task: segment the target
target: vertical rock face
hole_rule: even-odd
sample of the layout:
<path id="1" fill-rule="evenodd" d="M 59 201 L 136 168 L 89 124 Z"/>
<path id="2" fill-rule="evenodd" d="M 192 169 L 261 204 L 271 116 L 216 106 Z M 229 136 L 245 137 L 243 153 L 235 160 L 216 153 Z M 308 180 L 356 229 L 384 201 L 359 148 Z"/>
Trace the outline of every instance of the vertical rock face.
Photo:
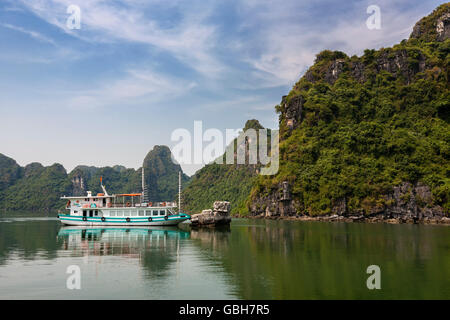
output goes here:
<path id="1" fill-rule="evenodd" d="M 420 220 L 434 218 L 441 218 L 445 216 L 442 208 L 433 204 L 431 191 L 429 187 L 421 183 L 413 184 L 405 182 L 400 185 L 393 188 L 393 192 L 385 196 L 387 205 L 382 209 L 389 218 L 396 218 Z"/>
<path id="2" fill-rule="evenodd" d="M 305 101 L 303 97 L 301 95 L 293 98 L 288 102 L 285 101 L 285 98 L 283 102 L 281 103 L 285 105 L 285 117 L 288 128 L 291 130 L 297 127 L 298 127 L 299 122 L 300 123 L 302 119 L 302 115 L 303 105 Z"/>
<path id="3" fill-rule="evenodd" d="M 383 201 L 377 204 L 373 203 L 363 203 L 367 208 L 366 214 L 362 209 L 352 209 L 348 208 L 347 199 L 343 198 L 333 202 L 331 213 L 333 215 L 345 217 L 352 216 L 359 216 L 364 215 L 368 217 L 379 217 L 383 219 L 398 219 L 402 221 L 407 221 L 414 222 L 418 221 L 437 220 L 444 218 L 445 214 L 443 208 L 439 206 L 433 205 L 432 194 L 429 187 L 421 183 L 413 184 L 405 182 L 400 185 L 393 188 L 391 192 L 382 196 Z M 300 215 L 306 215 L 299 202 L 292 198 L 289 183 L 285 181 L 278 185 L 277 190 L 252 202 L 251 207 L 252 214 L 256 216 L 267 217 L 286 217 Z"/>
<path id="4" fill-rule="evenodd" d="M 252 202 L 250 210 L 253 215 L 257 215 L 265 217 L 286 217 L 296 215 L 299 208 L 299 202 L 292 198 L 289 181 L 283 181 L 277 185 L 277 188 L 270 193 Z"/>
<path id="5" fill-rule="evenodd" d="M 81 196 L 85 195 L 87 191 L 86 187 L 82 174 L 79 172 L 78 172 L 74 174 L 71 179 L 73 191 L 72 190 L 72 195 L 77 196 Z"/>
<path id="6" fill-rule="evenodd" d="M 440 41 L 444 41 L 446 39 L 450 38 L 450 13 L 446 13 L 438 19 L 436 27 L 436 32 L 438 35 L 437 39 Z"/>

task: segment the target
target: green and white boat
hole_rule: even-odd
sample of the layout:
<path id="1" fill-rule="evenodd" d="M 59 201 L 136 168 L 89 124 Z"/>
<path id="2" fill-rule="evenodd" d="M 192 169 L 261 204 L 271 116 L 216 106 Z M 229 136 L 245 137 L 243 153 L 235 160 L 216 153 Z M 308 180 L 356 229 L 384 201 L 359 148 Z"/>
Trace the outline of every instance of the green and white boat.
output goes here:
<path id="1" fill-rule="evenodd" d="M 123 225 L 130 226 L 173 226 L 190 219 L 190 215 L 181 212 L 179 206 L 176 202 L 151 202 L 146 199 L 146 190 L 144 182 L 144 171 L 142 168 L 142 193 L 120 194 L 109 195 L 100 178 L 100 181 L 103 192 L 94 195 L 88 190 L 86 196 L 64 196 L 60 198 L 67 201 L 66 210 L 69 212 L 65 214 L 61 213 L 57 215 L 59 219 L 64 225 L 87 226 L 119 226 Z M 181 176 L 180 174 L 179 185 L 179 199 L 178 204 L 181 204 Z"/>

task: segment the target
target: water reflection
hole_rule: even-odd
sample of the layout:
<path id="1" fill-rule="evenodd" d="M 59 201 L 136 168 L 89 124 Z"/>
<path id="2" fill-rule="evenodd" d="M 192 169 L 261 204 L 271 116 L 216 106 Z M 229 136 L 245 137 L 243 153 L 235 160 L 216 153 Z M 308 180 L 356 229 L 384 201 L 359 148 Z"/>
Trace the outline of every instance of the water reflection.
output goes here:
<path id="1" fill-rule="evenodd" d="M 135 259 L 139 261 L 146 272 L 150 275 L 163 275 L 169 268 L 170 264 L 177 261 L 180 249 L 180 240 L 189 239 L 190 235 L 188 231 L 182 230 L 176 227 L 135 227 L 131 228 L 109 227 L 62 227 L 58 233 L 58 237 L 62 242 L 62 250 L 70 251 L 71 256 L 85 257 L 94 256 L 115 256 L 128 259 Z"/>
<path id="2" fill-rule="evenodd" d="M 191 230 L 191 238 L 203 250 L 199 251 L 212 262 L 219 262 L 225 272 L 232 276 L 230 280 L 236 289 L 234 294 L 241 299 L 379 299 L 400 298 L 423 299 L 449 297 L 450 291 L 450 258 L 448 247 L 450 233 L 447 227 L 404 225 L 330 223 L 319 223 L 315 222 L 301 223 L 282 221 L 252 221 L 238 220 L 233 222 L 232 233 L 214 230 Z M 373 264 L 379 265 L 382 270 L 382 290 L 369 291 L 365 285 L 367 277 L 366 268 Z"/>
<path id="3" fill-rule="evenodd" d="M 11 257 L 15 257 L 26 260 L 33 260 L 37 258 L 49 260 L 54 260 L 57 256 L 57 251 L 60 245 L 56 239 L 59 227 L 55 218 L 41 217 L 18 217 L 0 216 L 0 266 L 6 264 Z"/>
<path id="4" fill-rule="evenodd" d="M 62 227 L 58 233 L 58 238 L 62 239 L 62 250 L 71 250 L 74 255 L 82 256 L 87 255 L 96 255 L 100 256 L 109 255 L 118 255 L 133 258 L 139 257 L 143 252 L 155 248 L 164 251 L 169 251 L 179 246 L 179 239 L 185 239 L 189 238 L 189 232 L 183 231 L 177 228 L 163 228 L 159 229 L 151 228 L 131 228 L 103 227 L 99 228 L 81 227 Z"/>
<path id="5" fill-rule="evenodd" d="M 39 298 L 44 287 L 48 298 L 58 297 L 77 298 L 216 299 L 238 298 L 243 299 L 371 299 L 376 298 L 425 299 L 450 297 L 450 229 L 442 226 L 385 225 L 274 221 L 234 219 L 230 228 L 214 229 L 197 229 L 170 227 L 136 227 L 130 228 L 108 227 L 62 227 L 55 218 L 12 217 L 0 218 L 0 297 Z M 66 291 L 66 267 L 73 264 L 81 266 L 83 274 L 83 290 L 79 292 Z M 382 291 L 369 291 L 365 284 L 367 279 L 366 268 L 372 264 L 380 265 L 382 274 Z"/>

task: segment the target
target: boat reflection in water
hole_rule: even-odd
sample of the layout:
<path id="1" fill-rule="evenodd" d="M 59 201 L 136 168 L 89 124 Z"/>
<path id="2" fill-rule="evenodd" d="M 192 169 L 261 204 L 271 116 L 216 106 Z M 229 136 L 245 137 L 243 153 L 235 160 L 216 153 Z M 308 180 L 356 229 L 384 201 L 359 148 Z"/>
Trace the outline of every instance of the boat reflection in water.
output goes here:
<path id="1" fill-rule="evenodd" d="M 63 242 L 63 249 L 71 251 L 77 255 L 79 254 L 84 256 L 85 254 L 102 256 L 107 255 L 114 255 L 139 256 L 143 250 L 153 248 L 159 248 L 163 250 L 174 248 L 179 244 L 179 239 L 187 239 L 190 235 L 188 231 L 184 231 L 176 227 L 163 227 L 159 228 L 155 227 L 135 227 L 131 228 L 109 227 L 62 227 L 57 235 Z"/>
<path id="2" fill-rule="evenodd" d="M 180 241 L 190 238 L 190 232 L 182 230 L 177 227 L 134 227 L 130 228 L 112 227 L 94 227 L 72 226 L 70 227 L 61 227 L 58 234 L 58 238 L 62 243 L 62 249 L 69 251 L 71 256 L 88 258 L 89 257 L 114 256 L 127 259 L 137 259 L 146 271 L 152 273 L 163 273 L 172 263 L 177 261 L 178 255 L 180 251 Z"/>

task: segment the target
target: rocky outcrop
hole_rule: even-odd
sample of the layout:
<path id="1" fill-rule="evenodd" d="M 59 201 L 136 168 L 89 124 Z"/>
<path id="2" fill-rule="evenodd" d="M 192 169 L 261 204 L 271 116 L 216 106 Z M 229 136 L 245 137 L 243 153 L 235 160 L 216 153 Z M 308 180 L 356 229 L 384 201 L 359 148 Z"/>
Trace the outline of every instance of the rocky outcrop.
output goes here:
<path id="1" fill-rule="evenodd" d="M 363 201 L 361 209 L 355 210 L 350 210 L 347 204 L 347 200 L 344 198 L 333 202 L 331 213 L 327 215 L 319 217 L 310 217 L 291 193 L 289 183 L 285 181 L 278 185 L 278 188 L 272 192 L 263 196 L 253 199 L 250 209 L 252 216 L 268 218 L 289 218 L 296 217 L 298 218 L 327 221 L 358 221 L 402 223 L 442 223 L 446 224 L 450 223 L 450 217 L 444 213 L 443 208 L 433 204 L 433 198 L 429 187 L 421 183 L 413 184 L 405 182 L 398 186 L 393 187 L 391 192 L 380 197 L 383 201 L 374 201 L 369 200 Z"/>
<path id="2" fill-rule="evenodd" d="M 199 214 L 192 215 L 191 220 L 191 226 L 196 227 L 201 226 L 212 227 L 224 225 L 229 225 L 231 221 L 230 212 L 230 203 L 226 201 L 215 201 L 213 207 L 212 211 L 211 209 L 204 210 Z"/>
<path id="3" fill-rule="evenodd" d="M 286 120 L 286 124 L 289 129 L 291 130 L 297 128 L 300 123 L 302 119 L 302 114 L 303 106 L 305 101 L 303 97 L 300 95 L 289 100 L 289 102 L 286 102 L 286 97 L 283 97 L 282 105 L 283 104 L 284 104 L 286 112 L 285 112 L 284 116 Z"/>
<path id="4" fill-rule="evenodd" d="M 251 204 L 250 209 L 251 214 L 255 216 L 270 217 L 286 217 L 296 215 L 299 209 L 298 201 L 293 200 L 291 192 L 289 183 L 286 181 L 281 182 L 283 183 L 278 184 L 276 189 L 271 192 L 253 200 Z"/>
<path id="5" fill-rule="evenodd" d="M 386 71 L 392 74 L 395 79 L 399 77 L 403 77 L 408 84 L 412 82 L 414 76 L 419 72 L 423 72 L 426 66 L 425 57 L 421 52 L 417 52 L 415 51 L 409 52 L 405 50 L 398 50 L 394 51 L 386 50 L 381 52 L 379 56 L 376 60 L 376 68 L 378 72 Z M 364 79 L 359 79 L 357 80 L 361 81 Z"/>
<path id="6" fill-rule="evenodd" d="M 446 39 L 450 38 L 450 13 L 446 13 L 440 17 L 437 21 L 436 27 L 437 39 L 439 41 L 443 41 Z"/>
<path id="7" fill-rule="evenodd" d="M 416 39 L 422 39 L 426 41 L 444 41 L 450 37 L 450 11 L 449 6 L 444 4 L 436 9 L 430 16 L 425 17 L 415 24 L 412 32 L 410 37 Z"/>
<path id="8" fill-rule="evenodd" d="M 83 196 L 85 195 L 87 191 L 85 182 L 81 172 L 76 172 L 72 175 L 71 179 L 72 187 L 73 188 L 72 195 L 77 196 Z"/>

